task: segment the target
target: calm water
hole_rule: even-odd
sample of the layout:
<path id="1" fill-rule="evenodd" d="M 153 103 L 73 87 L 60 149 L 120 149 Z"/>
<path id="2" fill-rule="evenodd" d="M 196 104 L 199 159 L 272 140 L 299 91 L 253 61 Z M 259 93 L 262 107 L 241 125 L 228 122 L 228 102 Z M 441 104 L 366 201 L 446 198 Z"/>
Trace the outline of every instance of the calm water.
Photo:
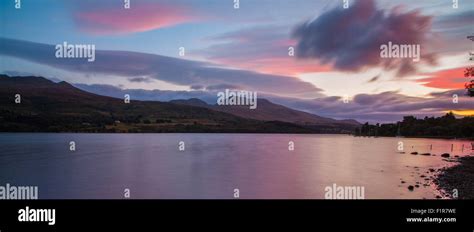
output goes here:
<path id="1" fill-rule="evenodd" d="M 437 193 L 434 185 L 423 177 L 429 168 L 437 168 L 452 164 L 441 159 L 440 154 L 446 152 L 461 156 L 471 154 L 470 141 L 430 139 L 386 138 L 362 138 L 343 135 L 281 135 L 259 134 L 37 134 L 22 134 L 0 133 L 0 185 L 39 185 L 39 198 L 123 198 L 125 188 L 131 189 L 131 198 L 232 198 L 234 188 L 240 189 L 240 198 L 324 198 L 324 188 L 333 184 L 344 186 L 365 186 L 365 198 L 434 198 Z M 430 152 L 430 144 L 436 156 L 409 155 L 411 151 Z M 398 154 L 397 149 L 398 141 L 403 141 L 406 154 Z M 409 184 L 415 185 L 418 180 L 422 186 L 411 192 L 406 189 Z M 77 151 L 69 152 L 69 141 L 75 141 Z M 185 141 L 185 151 L 178 151 L 178 141 Z M 295 141 L 295 151 L 288 151 L 288 141 Z M 454 143 L 454 152 L 450 151 Z M 461 151 L 463 143 L 466 149 Z M 401 185 L 401 179 L 407 182 Z"/>

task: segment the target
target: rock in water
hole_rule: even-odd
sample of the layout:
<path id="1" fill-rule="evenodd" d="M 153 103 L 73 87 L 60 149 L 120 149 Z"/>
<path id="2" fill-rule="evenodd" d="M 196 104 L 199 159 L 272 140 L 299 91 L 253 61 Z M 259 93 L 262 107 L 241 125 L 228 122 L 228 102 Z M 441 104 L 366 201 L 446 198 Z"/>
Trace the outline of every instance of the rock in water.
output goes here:
<path id="1" fill-rule="evenodd" d="M 440 156 L 446 158 L 450 157 L 450 154 L 448 153 L 444 153 Z"/>
<path id="2" fill-rule="evenodd" d="M 411 191 L 415 190 L 414 189 L 414 186 L 410 185 L 409 187 L 408 185 L 408 190 Z"/>

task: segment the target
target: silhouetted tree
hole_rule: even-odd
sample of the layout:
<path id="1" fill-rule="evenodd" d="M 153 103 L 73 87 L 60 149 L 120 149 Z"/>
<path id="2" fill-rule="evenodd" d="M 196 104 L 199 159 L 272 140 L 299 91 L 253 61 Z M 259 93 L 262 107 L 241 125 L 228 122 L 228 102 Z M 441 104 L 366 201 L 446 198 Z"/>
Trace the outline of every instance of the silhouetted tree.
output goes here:
<path id="1" fill-rule="evenodd" d="M 474 79 L 471 79 L 470 82 L 469 82 L 465 84 L 465 88 L 466 88 L 468 92 L 467 91 L 468 96 L 473 97 L 474 95 Z M 468 78 L 473 78 L 474 76 L 474 67 L 468 67 L 464 72 L 464 76 Z"/>
<path id="2" fill-rule="evenodd" d="M 474 79 L 472 79 L 467 83 L 465 85 L 466 90 L 467 88 L 467 95 L 471 97 L 473 97 L 474 95 Z M 465 69 L 464 76 L 468 78 L 473 78 L 474 76 L 474 67 L 469 67 Z M 472 35 L 468 36 L 467 35 L 467 39 L 474 41 L 474 36 Z M 470 53 L 470 55 L 473 55 L 473 53 Z M 473 58 L 471 57 L 470 59 L 472 60 Z"/>

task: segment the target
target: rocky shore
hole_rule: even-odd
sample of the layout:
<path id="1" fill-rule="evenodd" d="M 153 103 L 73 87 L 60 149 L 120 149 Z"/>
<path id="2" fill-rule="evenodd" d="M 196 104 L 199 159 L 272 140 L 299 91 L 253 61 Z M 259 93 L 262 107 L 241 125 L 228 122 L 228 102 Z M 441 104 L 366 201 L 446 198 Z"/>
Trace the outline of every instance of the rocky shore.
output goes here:
<path id="1" fill-rule="evenodd" d="M 451 198 L 466 199 L 474 199 L 474 156 L 467 156 L 456 159 L 460 163 L 450 167 L 442 168 L 440 172 L 435 181 L 441 191 Z"/>

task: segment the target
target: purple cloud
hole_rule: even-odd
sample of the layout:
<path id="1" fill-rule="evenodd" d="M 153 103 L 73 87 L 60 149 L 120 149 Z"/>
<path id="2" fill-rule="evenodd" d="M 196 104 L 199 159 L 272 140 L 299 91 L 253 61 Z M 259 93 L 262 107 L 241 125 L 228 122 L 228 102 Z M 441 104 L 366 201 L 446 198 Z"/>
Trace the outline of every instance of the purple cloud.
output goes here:
<path id="1" fill-rule="evenodd" d="M 129 78 L 127 79 L 131 82 L 142 83 L 150 83 L 154 81 L 148 77 L 134 77 L 133 78 Z"/>
<path id="2" fill-rule="evenodd" d="M 3 47 L 0 51 L 0 55 L 4 55 L 19 58 L 53 67 L 76 72 L 102 74 L 109 74 L 126 77 L 146 76 L 152 78 L 179 85 L 194 85 L 211 86 L 221 84 L 230 84 L 240 86 L 246 90 L 272 93 L 290 96 L 321 96 L 320 89 L 309 83 L 293 77 L 280 75 L 263 74 L 251 71 L 222 68 L 212 63 L 187 60 L 151 54 L 135 52 L 95 50 L 95 62 L 89 62 L 85 59 L 60 59 L 55 57 L 55 46 L 18 40 L 0 38 L 0 43 Z"/>
<path id="3" fill-rule="evenodd" d="M 401 8 L 397 7 L 388 12 L 377 8 L 373 0 L 357 1 L 347 9 L 337 8 L 326 12 L 315 19 L 304 23 L 296 27 L 292 35 L 297 41 L 297 57 L 304 59 L 316 59 L 325 64 L 332 64 L 336 69 L 344 71 L 358 71 L 372 67 L 382 67 L 388 70 L 396 70 L 400 77 L 416 71 L 415 63 L 410 59 L 380 59 L 380 46 L 390 41 L 395 44 L 421 44 L 421 61 L 432 65 L 435 61 L 435 57 L 425 51 L 423 45 L 430 33 L 432 17 L 420 15 L 419 11 L 402 12 Z"/>
<path id="4" fill-rule="evenodd" d="M 124 89 L 114 86 L 110 85 L 98 84 L 90 84 L 92 85 L 76 83 L 74 86 L 85 91 L 101 95 L 113 97 L 118 98 L 123 98 L 124 94 L 129 94 L 133 100 L 158 101 L 166 101 L 182 99 L 198 98 L 209 103 L 215 104 L 216 98 L 216 94 L 205 91 L 181 91 L 159 90 L 130 89 Z"/>
<path id="5" fill-rule="evenodd" d="M 226 89 L 236 89 L 234 90 L 242 89 L 242 87 L 237 85 L 229 84 L 219 84 L 217 85 L 211 85 L 206 87 L 206 90 L 211 91 L 222 91 Z"/>
<path id="6" fill-rule="evenodd" d="M 355 119 L 361 122 L 391 122 L 400 120 L 407 115 L 412 115 L 417 117 L 434 116 L 438 116 L 443 115 L 445 111 L 454 110 L 465 110 L 474 108 L 473 100 L 465 95 L 465 90 L 461 89 L 448 91 L 431 93 L 428 97 L 413 97 L 390 91 L 377 94 L 357 94 L 348 104 L 344 104 L 340 97 L 324 97 L 310 100 L 304 99 L 273 97 L 267 97 L 275 102 L 296 109 L 326 117 L 338 119 Z M 453 95 L 458 94 L 459 100 L 457 104 L 453 103 Z"/>

